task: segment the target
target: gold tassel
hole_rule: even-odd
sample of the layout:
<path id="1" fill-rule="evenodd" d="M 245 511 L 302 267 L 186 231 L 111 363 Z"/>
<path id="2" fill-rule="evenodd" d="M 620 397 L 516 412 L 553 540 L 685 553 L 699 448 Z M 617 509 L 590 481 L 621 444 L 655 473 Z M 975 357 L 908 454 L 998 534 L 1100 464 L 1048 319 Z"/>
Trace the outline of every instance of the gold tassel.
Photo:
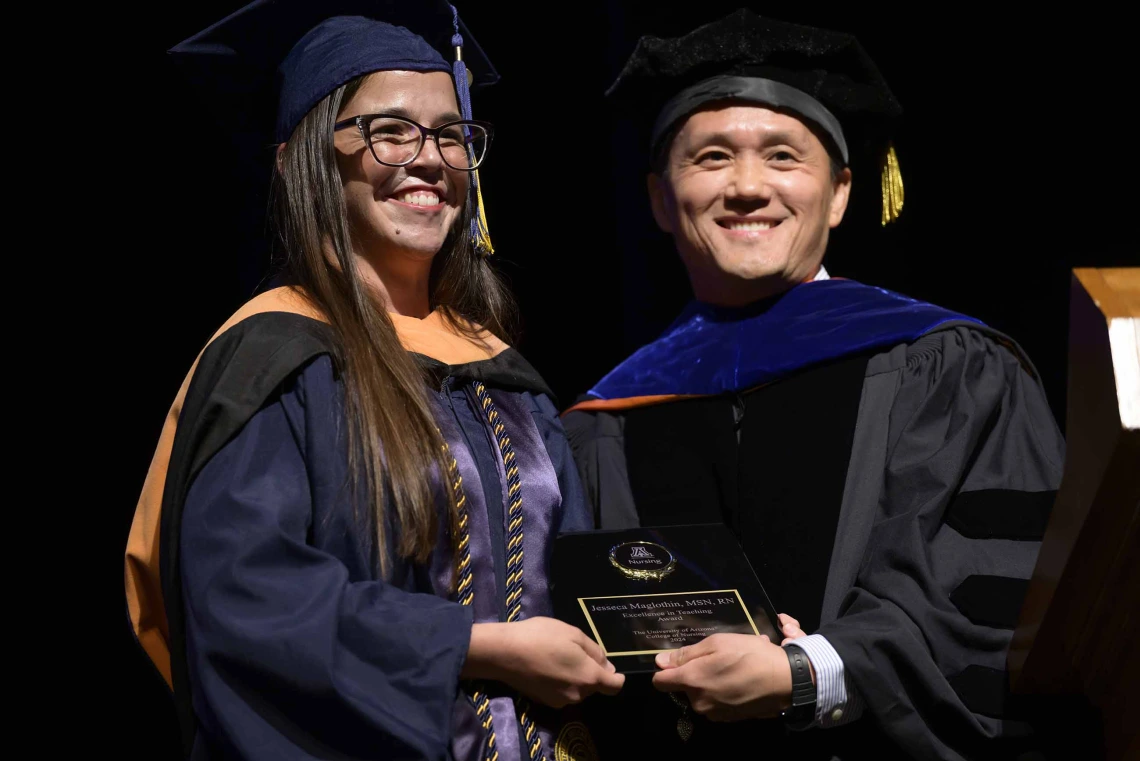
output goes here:
<path id="1" fill-rule="evenodd" d="M 881 172 L 882 210 L 881 224 L 884 226 L 898 218 L 904 205 L 904 187 L 898 160 L 893 144 L 889 144 Z"/>
<path id="2" fill-rule="evenodd" d="M 481 191 L 481 183 L 478 176 L 478 170 L 475 170 L 474 175 L 476 194 L 476 234 L 475 247 L 477 252 L 484 257 L 488 257 L 494 254 L 494 249 L 489 235 Z"/>
<path id="3" fill-rule="evenodd" d="M 475 253 L 485 258 L 495 254 L 489 234 L 481 191 L 481 185 L 477 169 L 473 173 L 473 181 L 476 194 L 476 216 L 473 227 Z M 464 94 L 469 100 L 469 75 L 466 68 L 462 63 L 462 46 L 455 46 L 456 62 L 453 66 L 453 73 L 461 103 L 464 104 Z M 470 110 L 469 103 L 462 105 L 465 118 L 470 118 Z M 468 154 L 473 162 L 474 156 L 469 146 Z M 456 26 L 456 35 L 459 35 L 458 26 Z M 453 14 L 456 9 L 452 8 Z"/>

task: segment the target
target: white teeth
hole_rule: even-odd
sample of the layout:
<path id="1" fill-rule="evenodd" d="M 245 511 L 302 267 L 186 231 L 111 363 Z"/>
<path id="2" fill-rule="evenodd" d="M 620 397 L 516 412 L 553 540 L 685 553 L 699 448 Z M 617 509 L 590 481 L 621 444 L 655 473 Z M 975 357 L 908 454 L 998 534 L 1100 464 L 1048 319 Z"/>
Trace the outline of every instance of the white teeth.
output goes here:
<path id="1" fill-rule="evenodd" d="M 439 204 L 439 197 L 435 193 L 420 191 L 406 193 L 398 197 L 400 201 L 408 204 L 426 206 L 434 206 Z"/>
<path id="2" fill-rule="evenodd" d="M 773 223 L 767 221 L 747 222 L 734 222 L 727 223 L 727 229 L 738 231 L 756 231 L 767 230 L 773 227 Z"/>

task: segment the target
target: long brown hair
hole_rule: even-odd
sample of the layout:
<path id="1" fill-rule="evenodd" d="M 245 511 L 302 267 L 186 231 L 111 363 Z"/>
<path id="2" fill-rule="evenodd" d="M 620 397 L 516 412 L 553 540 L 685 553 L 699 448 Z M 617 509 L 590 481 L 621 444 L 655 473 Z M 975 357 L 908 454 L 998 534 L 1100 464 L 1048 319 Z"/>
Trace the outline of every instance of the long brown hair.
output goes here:
<path id="1" fill-rule="evenodd" d="M 354 506 L 359 525 L 371 526 L 382 571 L 387 569 L 388 526 L 394 527 L 397 556 L 425 562 L 438 538 L 438 515 L 432 490 L 433 472 L 441 474 L 440 491 L 454 508 L 443 443 L 429 406 L 426 375 L 402 347 L 392 321 L 382 304 L 357 275 L 341 180 L 335 158 L 333 128 L 342 104 L 350 100 L 368 75 L 345 84 L 325 97 L 302 119 L 286 145 L 274 181 L 273 219 L 284 254 L 286 274 L 330 321 L 335 338 L 333 358 L 345 390 L 350 485 L 352 495 L 367 494 L 371 510 Z M 514 315 L 513 300 L 490 265 L 474 252 L 470 235 L 471 209 L 465 208 L 433 262 L 429 284 L 431 305 L 460 330 L 472 334 L 471 322 L 508 341 Z"/>

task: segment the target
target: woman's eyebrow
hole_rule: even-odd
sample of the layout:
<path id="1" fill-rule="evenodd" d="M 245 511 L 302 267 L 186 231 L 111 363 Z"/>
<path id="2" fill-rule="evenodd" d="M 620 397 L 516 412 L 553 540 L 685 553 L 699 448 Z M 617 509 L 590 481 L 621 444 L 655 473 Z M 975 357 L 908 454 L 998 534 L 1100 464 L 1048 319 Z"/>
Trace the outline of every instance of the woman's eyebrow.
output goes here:
<path id="1" fill-rule="evenodd" d="M 368 113 L 372 113 L 381 114 L 405 118 L 410 120 L 417 121 L 408 109 L 398 106 L 389 108 L 378 108 L 373 110 L 369 110 Z M 434 121 L 437 124 L 442 124 L 462 119 L 461 115 L 454 111 L 449 111 L 437 117 Z M 430 124 L 424 126 L 435 126 Z"/>

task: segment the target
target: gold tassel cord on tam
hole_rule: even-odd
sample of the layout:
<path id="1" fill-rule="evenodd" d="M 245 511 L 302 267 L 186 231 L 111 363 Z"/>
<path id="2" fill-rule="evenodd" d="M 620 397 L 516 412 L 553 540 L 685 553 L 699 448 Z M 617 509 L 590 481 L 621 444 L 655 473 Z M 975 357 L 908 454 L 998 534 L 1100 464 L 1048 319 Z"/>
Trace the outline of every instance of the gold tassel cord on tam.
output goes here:
<path id="1" fill-rule="evenodd" d="M 904 203 L 904 187 L 897 155 L 893 145 L 889 145 L 881 170 L 882 209 L 881 224 L 884 226 L 896 220 L 901 213 Z"/>
<path id="2" fill-rule="evenodd" d="M 481 191 L 481 183 L 478 176 L 478 169 L 473 172 L 476 201 L 475 238 L 474 242 L 477 251 L 484 256 L 490 256 L 494 254 L 494 249 L 489 234 Z"/>
<path id="3" fill-rule="evenodd" d="M 462 118 L 466 120 L 472 120 L 470 96 L 470 83 L 466 66 L 463 60 L 463 38 L 460 31 L 458 11 L 451 5 L 454 34 L 451 39 L 451 43 L 455 50 L 455 59 L 451 66 Z M 474 218 L 471 223 L 474 248 L 479 255 L 486 257 L 493 255 L 494 251 L 488 231 L 477 168 L 471 173 L 476 206 Z M 468 151 L 473 163 L 475 158 L 469 145 Z"/>

